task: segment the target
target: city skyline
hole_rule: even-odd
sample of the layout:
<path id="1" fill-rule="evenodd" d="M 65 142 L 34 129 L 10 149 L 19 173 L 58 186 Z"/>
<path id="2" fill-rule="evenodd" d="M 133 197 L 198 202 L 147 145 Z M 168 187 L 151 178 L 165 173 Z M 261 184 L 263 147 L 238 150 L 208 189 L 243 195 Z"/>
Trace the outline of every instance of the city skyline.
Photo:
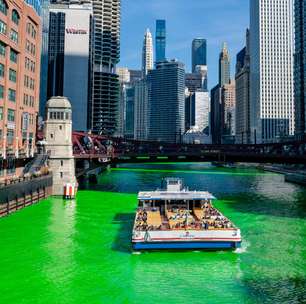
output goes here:
<path id="1" fill-rule="evenodd" d="M 162 1 L 158 0 L 148 3 L 142 0 L 136 0 L 132 2 L 122 2 L 121 58 L 120 62 L 118 66 L 125 66 L 131 69 L 140 69 L 141 50 L 143 39 L 143 32 L 148 27 L 153 34 L 153 41 L 155 41 L 155 23 L 157 19 L 165 19 L 167 23 L 167 59 L 171 59 L 176 58 L 185 64 L 186 72 L 191 71 L 191 43 L 194 38 L 203 38 L 207 40 L 207 60 L 209 71 L 208 88 L 211 89 L 218 81 L 218 68 L 217 64 L 219 53 L 223 42 L 227 42 L 230 54 L 236 54 L 243 48 L 245 31 L 249 24 L 249 5 L 248 1 L 242 0 L 229 1 L 221 0 L 207 3 L 199 0 L 194 1 L 192 7 L 187 7 L 184 1 L 176 0 L 174 5 L 172 1 Z M 231 65 L 232 76 L 233 75 L 236 61 L 232 60 Z M 165 13 L 170 11 L 169 6 L 172 6 L 171 14 Z M 221 27 L 219 20 L 223 20 Z M 139 6 L 143 8 L 140 13 Z M 187 21 L 182 23 L 182 18 Z M 137 23 L 132 21 L 137 19 Z"/>

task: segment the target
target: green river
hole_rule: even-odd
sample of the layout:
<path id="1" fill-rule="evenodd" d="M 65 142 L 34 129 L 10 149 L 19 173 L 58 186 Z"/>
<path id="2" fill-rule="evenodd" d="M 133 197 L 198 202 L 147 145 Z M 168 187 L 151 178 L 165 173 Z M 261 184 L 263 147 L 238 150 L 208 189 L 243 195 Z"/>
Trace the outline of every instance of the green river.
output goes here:
<path id="1" fill-rule="evenodd" d="M 254 169 L 233 169 L 213 168 L 209 164 L 173 163 L 121 165 L 102 174 L 97 185 L 84 187 L 79 191 L 75 201 L 67 201 L 57 198 L 51 198 L 33 206 L 26 208 L 0 220 L 1 247 L 0 252 L 0 303 L 11 304 L 18 303 L 53 304 L 96 303 L 111 304 L 115 303 L 156 304 L 239 303 L 306 303 L 306 188 L 285 182 L 282 175 L 261 172 Z M 243 240 L 242 248 L 235 251 L 203 252 L 198 251 L 184 252 L 158 252 L 132 253 L 130 241 L 135 209 L 137 204 L 136 198 L 138 190 L 153 190 L 159 186 L 163 177 L 182 177 L 190 189 L 208 190 L 218 198 L 214 205 L 241 229 Z"/>

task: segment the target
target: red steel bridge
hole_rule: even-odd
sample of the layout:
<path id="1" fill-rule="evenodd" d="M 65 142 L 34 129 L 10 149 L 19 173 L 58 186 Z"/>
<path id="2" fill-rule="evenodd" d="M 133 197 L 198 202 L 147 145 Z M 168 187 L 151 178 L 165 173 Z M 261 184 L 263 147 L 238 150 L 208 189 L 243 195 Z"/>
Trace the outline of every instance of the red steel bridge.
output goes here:
<path id="1" fill-rule="evenodd" d="M 208 161 L 245 162 L 267 163 L 306 164 L 306 140 L 254 145 L 250 144 L 218 145 L 174 144 L 159 142 L 141 141 L 129 140 L 121 138 L 115 138 L 78 132 L 73 132 L 73 149 L 76 160 L 98 160 L 101 162 L 111 162 L 115 163 L 132 162 L 140 162 L 185 161 L 197 161 L 201 162 Z"/>

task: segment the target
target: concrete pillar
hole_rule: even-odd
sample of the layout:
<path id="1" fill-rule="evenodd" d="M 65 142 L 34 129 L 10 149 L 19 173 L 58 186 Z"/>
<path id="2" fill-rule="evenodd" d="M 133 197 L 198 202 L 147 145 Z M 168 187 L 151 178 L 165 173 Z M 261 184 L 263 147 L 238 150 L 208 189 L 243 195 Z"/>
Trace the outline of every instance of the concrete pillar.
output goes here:
<path id="1" fill-rule="evenodd" d="M 64 185 L 67 183 L 76 183 L 75 168 L 75 161 L 73 156 L 72 137 L 72 112 L 71 105 L 68 99 L 64 97 L 53 97 L 46 103 L 46 116 L 44 132 L 46 143 L 46 149 L 49 153 L 49 166 L 53 173 L 53 195 L 64 195 Z"/>

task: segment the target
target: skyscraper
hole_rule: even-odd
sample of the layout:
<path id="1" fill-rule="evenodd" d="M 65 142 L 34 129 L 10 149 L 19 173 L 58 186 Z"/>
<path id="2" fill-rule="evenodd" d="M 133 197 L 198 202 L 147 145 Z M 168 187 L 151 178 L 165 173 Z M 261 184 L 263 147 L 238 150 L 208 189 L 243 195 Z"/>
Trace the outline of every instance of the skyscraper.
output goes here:
<path id="1" fill-rule="evenodd" d="M 116 65 L 119 61 L 120 53 L 120 0 L 93 0 L 93 13 L 95 21 L 94 38 L 93 71 L 93 83 L 91 103 L 89 107 L 89 128 L 96 132 L 103 134 L 114 134 L 118 124 L 118 116 L 119 94 L 120 89 L 118 76 L 115 72 Z"/>
<path id="2" fill-rule="evenodd" d="M 227 48 L 227 44 L 225 43 L 223 43 L 222 51 L 221 52 L 219 58 L 219 82 L 220 86 L 223 86 L 225 84 L 229 84 L 230 82 L 230 59 L 229 52 Z"/>
<path id="3" fill-rule="evenodd" d="M 293 87 L 293 0 L 251 0 L 250 11 L 250 63 L 250 104 L 251 134 L 253 142 L 274 142 L 280 138 L 294 134 L 294 110 Z"/>
<path id="4" fill-rule="evenodd" d="M 237 54 L 236 61 L 236 72 L 235 76 L 236 88 L 236 133 L 235 139 L 236 143 L 250 143 L 250 86 L 250 67 L 249 44 L 249 30 L 247 30 L 246 39 L 246 46 Z"/>
<path id="5" fill-rule="evenodd" d="M 126 138 L 133 139 L 134 137 L 134 114 L 135 88 L 128 84 L 125 90 L 125 99 L 126 97 L 125 108 L 124 127 L 124 135 Z"/>
<path id="6" fill-rule="evenodd" d="M 221 142 L 225 144 L 233 144 L 235 141 L 235 114 L 236 98 L 235 83 L 236 82 L 232 81 L 228 84 L 224 84 L 222 87 L 221 92 L 221 98 L 222 102 L 221 107 L 221 121 L 222 137 Z"/>
<path id="7" fill-rule="evenodd" d="M 153 44 L 152 37 L 151 33 L 149 29 L 147 29 L 146 33 L 145 33 L 143 45 L 142 58 L 142 69 L 143 77 L 145 77 L 147 75 L 148 71 L 153 69 Z"/>
<path id="8" fill-rule="evenodd" d="M 88 106 L 91 97 L 91 93 L 92 49 L 92 33 L 93 29 L 92 14 L 92 7 L 91 3 L 74 2 L 73 4 L 65 3 L 58 1 L 50 6 L 49 23 L 50 21 L 49 32 L 48 65 L 47 98 L 54 96 L 65 96 L 70 100 L 73 110 L 72 121 L 74 130 L 83 131 L 87 131 L 88 122 L 87 120 Z"/>
<path id="9" fill-rule="evenodd" d="M 211 88 L 211 112 L 210 116 L 211 122 L 210 124 L 211 128 L 210 134 L 211 132 L 212 142 L 214 144 L 219 144 L 221 143 L 222 131 L 222 114 L 221 116 L 222 110 L 222 91 L 221 87 L 218 83 L 212 90 Z"/>
<path id="10" fill-rule="evenodd" d="M 136 82 L 134 86 L 135 87 L 134 98 L 134 138 L 137 140 L 146 140 L 148 135 L 148 90 L 147 83 L 145 79 Z"/>
<path id="11" fill-rule="evenodd" d="M 295 39 L 294 72 L 294 87 L 295 109 L 295 132 L 298 137 L 303 137 L 306 133 L 306 88 L 305 90 L 306 82 L 306 2 L 303 0 L 295 0 Z"/>
<path id="12" fill-rule="evenodd" d="M 117 67 L 116 69 L 116 73 L 117 73 L 119 77 L 120 87 L 120 96 L 118 112 L 118 123 L 116 133 L 117 136 L 122 137 L 124 136 L 125 126 L 126 105 L 127 97 L 126 91 L 130 86 L 130 73 L 128 69 L 129 68 L 121 67 Z"/>
<path id="13" fill-rule="evenodd" d="M 164 20 L 156 20 L 156 63 L 166 60 L 166 21 Z"/>
<path id="14" fill-rule="evenodd" d="M 149 121 L 148 138 L 149 140 L 170 142 L 179 142 L 185 129 L 185 74 L 184 65 L 181 63 L 173 60 L 157 63 L 156 69 L 149 71 L 148 76 Z"/>
<path id="15" fill-rule="evenodd" d="M 196 66 L 207 66 L 207 44 L 206 39 L 201 38 L 197 38 L 192 41 L 192 73 L 195 73 L 196 71 Z"/>
<path id="16" fill-rule="evenodd" d="M 192 127 L 196 127 L 200 132 L 204 132 L 207 135 L 209 135 L 209 127 L 210 121 L 209 117 L 210 113 L 210 101 L 209 92 L 197 91 L 186 98 L 185 117 L 185 121 L 186 131 Z"/>
<path id="17" fill-rule="evenodd" d="M 230 58 L 226 43 L 223 43 L 222 50 L 219 57 L 219 82 L 211 91 L 211 130 L 212 142 L 216 144 L 221 144 L 225 129 L 224 126 L 224 114 L 226 110 L 225 105 L 226 103 L 224 99 L 227 95 L 227 94 L 223 92 L 227 92 L 227 89 L 224 89 L 224 86 L 230 84 L 231 80 L 230 79 Z"/>
<path id="18" fill-rule="evenodd" d="M 42 119 L 45 115 L 45 105 L 47 101 L 47 92 L 48 70 L 48 52 L 49 30 L 49 12 L 50 0 L 43 0 L 41 1 L 42 5 L 41 15 L 42 23 L 42 37 L 41 54 L 41 58 L 40 81 L 40 93 L 39 112 Z"/>

